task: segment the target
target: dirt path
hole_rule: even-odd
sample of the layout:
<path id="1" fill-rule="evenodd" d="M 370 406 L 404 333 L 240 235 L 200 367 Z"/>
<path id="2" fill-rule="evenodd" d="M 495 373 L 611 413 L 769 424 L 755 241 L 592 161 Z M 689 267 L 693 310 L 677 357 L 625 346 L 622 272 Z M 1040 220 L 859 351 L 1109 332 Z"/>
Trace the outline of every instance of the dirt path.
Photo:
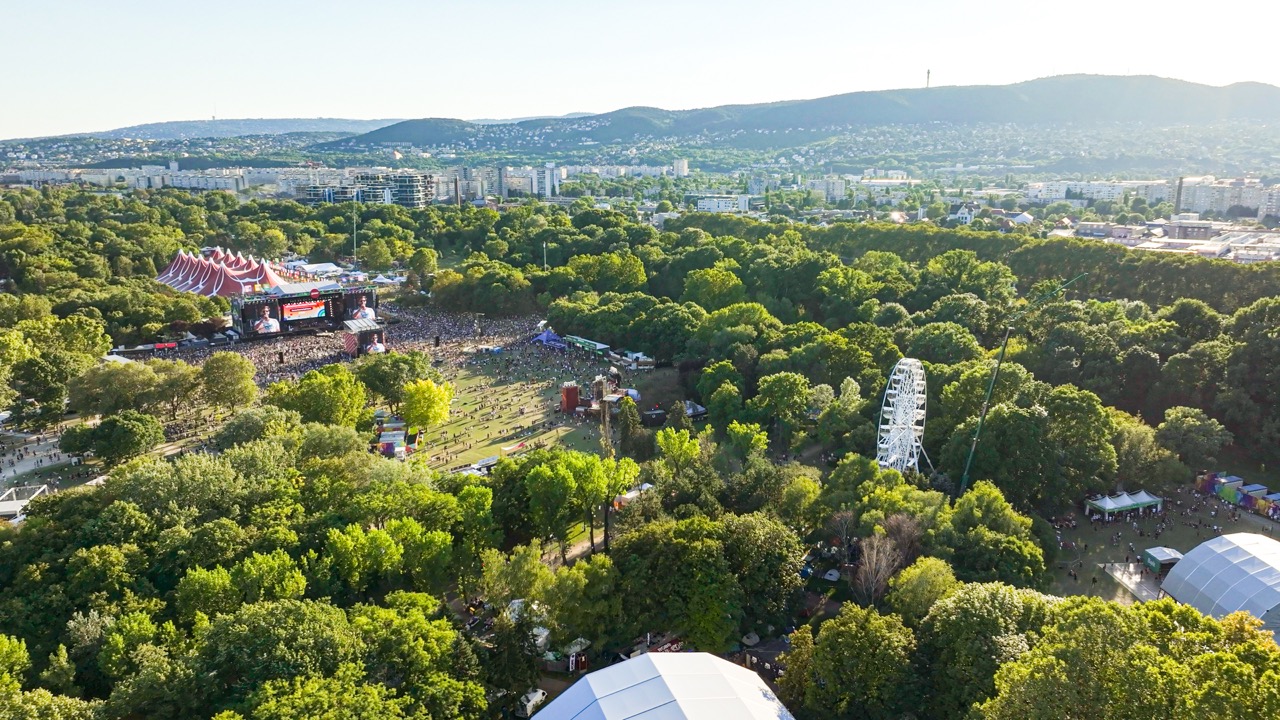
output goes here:
<path id="1" fill-rule="evenodd" d="M 563 565 L 570 565 L 589 555 L 591 551 L 590 537 L 586 537 L 568 547 L 566 554 L 567 562 L 562 563 L 558 547 L 552 547 L 549 552 L 543 554 L 543 562 L 553 569 L 559 568 Z M 603 543 L 602 530 L 597 527 L 596 540 L 596 551 L 603 552 Z"/>

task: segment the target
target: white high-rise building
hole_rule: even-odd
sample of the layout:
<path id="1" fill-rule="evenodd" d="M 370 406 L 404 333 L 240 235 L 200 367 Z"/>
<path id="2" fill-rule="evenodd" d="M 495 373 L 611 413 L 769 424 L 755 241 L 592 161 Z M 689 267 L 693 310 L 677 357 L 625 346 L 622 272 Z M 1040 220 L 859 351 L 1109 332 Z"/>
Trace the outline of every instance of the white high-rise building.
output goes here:
<path id="1" fill-rule="evenodd" d="M 553 163 L 547 163 L 546 166 L 534 169 L 532 194 L 545 198 L 558 196 L 560 184 L 560 169 Z"/>
<path id="2" fill-rule="evenodd" d="M 689 174 L 688 160 L 683 158 L 676 158 L 673 162 L 673 173 L 675 177 L 687 177 Z"/>

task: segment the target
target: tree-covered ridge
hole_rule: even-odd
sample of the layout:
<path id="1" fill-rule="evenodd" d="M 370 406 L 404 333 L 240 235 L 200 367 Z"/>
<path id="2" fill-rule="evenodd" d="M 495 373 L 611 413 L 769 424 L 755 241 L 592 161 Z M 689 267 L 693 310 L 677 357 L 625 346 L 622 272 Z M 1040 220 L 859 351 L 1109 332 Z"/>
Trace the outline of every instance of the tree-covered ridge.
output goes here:
<path id="1" fill-rule="evenodd" d="M 1122 121 L 1177 122 L 1205 122 L 1226 118 L 1271 118 L 1280 107 L 1280 89 L 1262 84 L 1243 83 L 1221 88 L 1150 76 L 1120 77 L 1076 75 L 1045 78 L 1004 86 L 964 86 L 855 92 L 816 99 L 674 111 L 648 107 L 631 107 L 597 115 L 527 120 L 514 124 L 481 125 L 458 120 L 435 118 L 408 120 L 328 144 L 335 147 L 406 142 L 423 148 L 466 142 L 483 145 L 498 139 L 535 136 L 545 140 L 619 142 L 656 138 L 719 137 L 729 147 L 786 147 L 786 142 L 775 135 L 760 141 L 759 133 L 795 133 L 818 141 L 850 127 L 941 123 L 1056 123 Z"/>

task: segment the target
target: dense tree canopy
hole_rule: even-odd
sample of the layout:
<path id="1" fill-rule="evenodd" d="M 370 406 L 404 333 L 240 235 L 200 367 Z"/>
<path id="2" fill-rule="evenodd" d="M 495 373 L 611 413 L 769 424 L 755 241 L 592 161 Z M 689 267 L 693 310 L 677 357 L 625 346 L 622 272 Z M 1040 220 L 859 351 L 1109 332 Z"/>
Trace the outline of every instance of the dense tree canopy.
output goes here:
<path id="1" fill-rule="evenodd" d="M 1163 601 L 1133 607 L 1041 595 L 1058 545 L 1045 521 L 1095 492 L 1184 483 L 1232 444 L 1253 461 L 1280 461 L 1279 278 L 1273 269 L 1127 251 L 1108 245 L 978 232 L 841 223 L 825 228 L 690 215 L 657 232 L 628 211 L 525 205 L 500 213 L 476 207 L 324 206 L 160 191 L 104 196 L 52 189 L 0 193 L 0 270 L 11 284 L 0 300 L 0 380 L 15 421 L 38 429 L 73 411 L 100 418 L 64 431 L 62 447 L 115 465 L 104 485 L 36 498 L 21 530 L 0 529 L 0 703 L 26 717 L 111 718 L 488 717 L 537 682 L 537 657 L 584 637 L 598 660 L 650 633 L 674 632 L 688 648 L 725 653 L 751 631 L 763 637 L 797 625 L 779 689 L 798 718 L 1273 717 L 1278 650 L 1242 616 L 1217 621 Z M 549 447 L 502 458 L 486 477 L 454 475 L 368 453 L 373 403 L 392 407 L 421 429 L 446 420 L 454 391 L 423 353 L 393 353 L 321 368 L 269 387 L 260 405 L 253 364 L 237 353 L 213 353 L 199 366 L 173 360 L 102 364 L 111 345 L 194 331 L 226 311 L 220 302 L 173 293 L 149 279 L 176 251 L 213 243 L 263 254 L 293 251 L 332 260 L 350 253 L 350 211 L 360 213 L 356 257 L 366 266 L 407 271 L 406 303 L 498 315 L 543 311 L 554 328 L 669 361 L 683 394 L 708 407 L 706 428 L 676 410 L 660 431 L 643 429 L 635 402 L 624 401 L 617 418 L 623 460 Z M 875 463 L 876 415 L 891 367 L 905 355 L 926 362 L 929 398 L 924 448 L 938 472 L 903 474 Z M 213 436 L 214 451 L 164 460 L 142 456 L 164 439 L 161 420 L 209 406 L 233 415 Z M 827 620 L 801 618 L 805 564 L 827 547 L 851 598 Z M 965 489 L 957 495 L 1005 325 L 1063 278 L 1091 274 L 1015 322 Z"/>

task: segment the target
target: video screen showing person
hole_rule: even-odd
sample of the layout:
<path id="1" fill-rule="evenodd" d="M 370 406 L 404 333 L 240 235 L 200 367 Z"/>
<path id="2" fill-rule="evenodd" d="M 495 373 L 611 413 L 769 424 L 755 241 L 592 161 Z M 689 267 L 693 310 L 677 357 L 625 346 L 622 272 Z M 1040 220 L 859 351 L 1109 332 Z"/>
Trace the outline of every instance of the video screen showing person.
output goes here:
<path id="1" fill-rule="evenodd" d="M 284 303 L 281 307 L 281 316 L 284 321 L 291 322 L 301 320 L 324 318 L 328 316 L 327 305 L 324 300 L 307 301 Z"/>
<path id="2" fill-rule="evenodd" d="M 275 315 L 274 305 L 269 304 L 263 304 L 244 309 L 245 326 L 254 334 L 262 334 L 279 333 L 281 329 L 280 321 Z"/>
<path id="3" fill-rule="evenodd" d="M 379 354 L 387 352 L 382 333 L 370 333 L 368 341 L 364 348 L 364 354 Z"/>
<path id="4" fill-rule="evenodd" d="M 362 293 L 354 295 L 348 295 L 346 299 L 347 313 L 347 319 L 356 320 L 360 319 L 377 320 L 376 307 L 376 297 L 371 293 Z"/>

